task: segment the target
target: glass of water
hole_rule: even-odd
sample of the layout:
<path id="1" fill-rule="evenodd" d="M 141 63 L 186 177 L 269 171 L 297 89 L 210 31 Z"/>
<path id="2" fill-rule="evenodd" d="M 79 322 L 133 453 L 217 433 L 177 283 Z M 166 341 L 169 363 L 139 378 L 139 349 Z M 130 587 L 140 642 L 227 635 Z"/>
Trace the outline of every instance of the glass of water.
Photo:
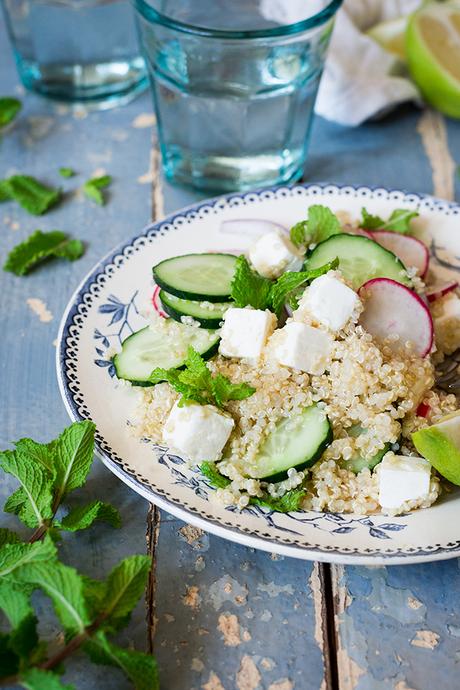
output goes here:
<path id="1" fill-rule="evenodd" d="M 0 0 L 3 4 L 6 21 L 21 79 L 25 87 L 47 96 L 63 101 L 90 103 L 102 108 L 128 101 L 147 84 L 144 61 L 140 55 L 136 33 L 133 10 L 129 0 Z"/>
<path id="2" fill-rule="evenodd" d="M 219 191 L 240 190 L 295 180 L 301 176 L 304 167 L 315 99 L 336 12 L 342 1 L 335 0 L 134 0 L 141 43 L 153 92 L 165 173 L 171 182 Z"/>

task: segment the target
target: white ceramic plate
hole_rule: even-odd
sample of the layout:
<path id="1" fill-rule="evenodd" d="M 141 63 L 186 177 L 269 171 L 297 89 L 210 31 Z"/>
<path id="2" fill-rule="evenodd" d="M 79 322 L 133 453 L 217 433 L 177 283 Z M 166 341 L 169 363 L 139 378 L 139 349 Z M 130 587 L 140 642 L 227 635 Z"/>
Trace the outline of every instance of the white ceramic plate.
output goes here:
<path id="1" fill-rule="evenodd" d="M 122 340 L 145 323 L 137 310 L 152 294 L 151 266 L 164 258 L 193 251 L 245 249 L 251 240 L 246 236 L 228 235 L 220 231 L 221 221 L 228 219 L 257 218 L 270 219 L 288 227 L 305 217 L 307 206 L 320 202 L 336 210 L 345 210 L 358 219 L 362 205 L 385 218 L 395 208 L 419 209 L 420 216 L 414 223 L 418 235 L 431 245 L 433 269 L 443 277 L 458 277 L 460 270 L 460 207 L 429 197 L 389 190 L 321 185 L 296 186 L 222 197 L 193 206 L 148 227 L 130 241 L 119 246 L 96 265 L 74 294 L 62 318 L 57 353 L 57 366 L 60 390 L 72 420 L 92 419 L 97 427 L 97 454 L 109 469 L 140 495 L 183 520 L 228 539 L 250 546 L 298 558 L 360 564 L 397 564 L 444 559 L 456 556 L 460 548 L 460 492 L 453 492 L 431 508 L 400 517 L 344 515 L 312 512 L 281 514 L 254 507 L 239 511 L 227 508 L 210 499 L 212 490 L 198 472 L 187 469 L 182 459 L 153 444 L 135 439 L 126 432 L 127 407 L 126 390 L 114 387 L 113 368 L 105 353 L 108 346 L 118 346 Z"/>

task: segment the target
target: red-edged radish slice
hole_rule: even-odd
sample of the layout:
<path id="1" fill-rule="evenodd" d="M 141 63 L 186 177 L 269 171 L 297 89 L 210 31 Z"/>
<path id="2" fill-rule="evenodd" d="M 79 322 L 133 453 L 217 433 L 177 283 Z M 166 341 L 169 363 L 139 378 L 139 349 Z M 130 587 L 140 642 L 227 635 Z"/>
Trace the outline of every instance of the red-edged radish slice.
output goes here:
<path id="1" fill-rule="evenodd" d="M 392 335 L 397 335 L 398 339 L 390 346 L 396 351 L 408 341 L 412 342 L 414 352 L 421 357 L 425 357 L 432 350 L 434 328 L 432 318 L 429 309 L 417 294 L 405 286 L 393 280 L 386 278 L 377 278 L 366 282 L 359 290 L 359 295 L 363 299 L 364 309 L 360 318 L 360 322 L 364 329 L 378 340 L 382 341 Z"/>
<path id="2" fill-rule="evenodd" d="M 450 281 L 445 283 L 431 286 L 427 289 L 425 294 L 429 302 L 434 302 L 444 296 L 450 292 L 454 291 L 459 285 L 457 281 Z"/>
<path id="3" fill-rule="evenodd" d="M 226 234 L 230 234 L 246 236 L 257 238 L 263 235 L 274 231 L 289 234 L 288 229 L 284 226 L 272 221 L 263 219 L 237 219 L 233 220 L 226 220 L 221 223 L 220 228 L 220 232 Z"/>
<path id="4" fill-rule="evenodd" d="M 161 301 L 159 297 L 159 295 L 161 288 L 158 286 L 156 286 L 153 293 L 152 298 L 152 304 L 154 309 L 159 315 L 160 316 L 164 318 L 168 318 L 168 316 L 163 310 L 161 307 Z"/>
<path id="5" fill-rule="evenodd" d="M 386 231 L 372 231 L 370 234 L 375 241 L 386 249 L 392 252 L 402 261 L 406 268 L 415 267 L 419 276 L 424 277 L 428 269 L 429 261 L 429 252 L 425 244 L 416 238 L 394 232 Z"/>

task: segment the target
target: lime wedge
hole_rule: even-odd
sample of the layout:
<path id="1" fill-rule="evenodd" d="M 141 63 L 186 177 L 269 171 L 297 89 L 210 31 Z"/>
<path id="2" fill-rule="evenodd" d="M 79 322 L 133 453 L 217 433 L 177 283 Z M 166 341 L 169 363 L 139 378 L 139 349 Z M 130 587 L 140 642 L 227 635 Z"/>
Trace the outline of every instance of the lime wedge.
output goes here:
<path id="1" fill-rule="evenodd" d="M 454 484 L 460 485 L 460 412 L 456 412 L 442 418 L 438 423 L 427 428 L 417 431 L 412 434 L 412 439 L 415 446 L 419 453 L 430 462 L 440 474 Z"/>
<path id="2" fill-rule="evenodd" d="M 387 52 L 395 55 L 404 61 L 406 60 L 405 43 L 405 33 L 408 20 L 408 16 L 398 17 L 398 18 L 378 23 L 365 33 L 383 47 Z"/>
<path id="3" fill-rule="evenodd" d="M 429 3 L 413 14 L 409 21 L 406 34 L 406 53 L 409 69 L 412 77 L 420 89 L 426 101 L 447 115 L 460 119 L 460 2 L 449 2 L 447 3 Z"/>

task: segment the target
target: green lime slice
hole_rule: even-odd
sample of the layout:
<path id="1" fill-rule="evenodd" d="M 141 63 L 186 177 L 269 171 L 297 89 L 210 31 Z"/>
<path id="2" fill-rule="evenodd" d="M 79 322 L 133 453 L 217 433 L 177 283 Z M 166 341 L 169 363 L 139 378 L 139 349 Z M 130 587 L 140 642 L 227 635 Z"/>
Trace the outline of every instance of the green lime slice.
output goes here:
<path id="1" fill-rule="evenodd" d="M 420 89 L 426 101 L 445 114 L 460 119 L 460 2 L 449 2 L 447 3 L 429 3 L 413 14 L 409 21 L 406 34 L 406 52 L 409 69 L 412 77 Z"/>

